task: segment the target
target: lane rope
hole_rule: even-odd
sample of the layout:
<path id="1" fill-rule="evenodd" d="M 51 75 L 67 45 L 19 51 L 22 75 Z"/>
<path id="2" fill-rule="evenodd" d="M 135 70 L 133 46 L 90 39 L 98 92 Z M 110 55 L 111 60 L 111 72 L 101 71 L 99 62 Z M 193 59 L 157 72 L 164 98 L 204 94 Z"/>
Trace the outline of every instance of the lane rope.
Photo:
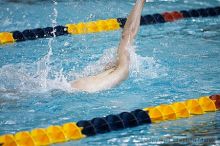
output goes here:
<path id="1" fill-rule="evenodd" d="M 162 104 L 157 106 L 149 107 L 142 109 L 137 109 L 131 112 L 123 112 L 119 114 L 113 115 L 108 115 L 104 117 L 100 117 L 94 118 L 90 120 L 81 120 L 76 123 L 74 122 L 66 123 L 60 126 L 58 125 L 52 125 L 46 128 L 37 128 L 30 131 L 21 131 L 14 134 L 7 134 L 0 136 L 0 145 L 7 146 L 42 146 L 65 142 L 74 140 L 78 140 L 86 137 L 109 132 L 122 129 L 129 128 L 145 124 L 156 123 L 165 121 L 170 120 L 174 120 L 182 118 L 188 118 L 193 116 L 200 115 L 204 114 L 208 112 L 214 112 L 220 109 L 220 93 L 215 95 L 201 97 L 197 99 L 190 99 L 185 101 L 168 104 Z"/>
<path id="2" fill-rule="evenodd" d="M 40 38 L 56 37 L 68 34 L 85 34 L 102 32 L 109 31 L 114 31 L 124 27 L 125 23 L 127 19 L 125 18 L 118 18 L 114 19 L 100 20 L 88 22 L 81 22 L 77 24 L 67 24 L 64 26 L 58 25 L 60 26 L 52 27 L 41 28 L 31 29 L 27 29 L 23 31 L 1 32 L 0 33 L 0 44 L 8 44 L 10 43 L 23 41 L 30 40 L 34 40 Z M 160 23 L 171 22 L 185 18 L 189 18 L 194 17 L 192 18 L 201 17 L 211 17 L 220 15 L 220 6 L 216 6 L 218 7 L 213 7 L 196 9 L 177 11 L 160 13 L 149 15 L 145 15 L 141 17 L 141 21 L 140 25 L 147 25 Z"/>

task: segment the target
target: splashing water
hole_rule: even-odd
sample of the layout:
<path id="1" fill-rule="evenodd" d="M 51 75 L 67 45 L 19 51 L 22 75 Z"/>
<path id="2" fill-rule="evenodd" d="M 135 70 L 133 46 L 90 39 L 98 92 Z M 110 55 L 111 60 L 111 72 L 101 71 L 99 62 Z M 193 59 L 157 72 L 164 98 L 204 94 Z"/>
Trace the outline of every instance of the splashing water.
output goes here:
<path id="1" fill-rule="evenodd" d="M 151 57 L 143 57 L 135 53 L 136 46 L 131 46 L 130 48 L 129 46 L 130 58 L 130 76 L 136 78 L 140 79 L 141 78 L 157 78 L 161 75 L 166 75 L 165 72 L 166 72 L 166 68 L 161 66 L 158 62 L 160 62 Z M 117 48 L 112 48 L 108 49 L 104 52 L 102 57 L 97 61 L 89 64 L 89 65 L 85 67 L 81 73 L 71 72 L 75 77 L 76 79 L 81 78 L 86 76 L 95 75 L 99 73 L 108 68 L 115 66 L 117 58 Z"/>
<path id="2" fill-rule="evenodd" d="M 46 55 L 38 61 L 30 64 L 21 63 L 17 64 L 11 64 L 3 66 L 0 70 L 0 92 L 7 92 L 5 91 L 12 92 L 45 92 L 49 90 L 60 89 L 68 92 L 72 92 L 71 86 L 68 81 L 71 75 L 75 79 L 91 75 L 94 75 L 101 72 L 105 70 L 106 66 L 113 66 L 116 62 L 116 58 L 117 48 L 111 48 L 106 50 L 101 58 L 97 61 L 91 63 L 87 66 L 81 71 L 68 72 L 66 75 L 63 73 L 63 69 L 57 70 L 52 69 L 53 65 L 50 61 L 50 57 L 52 54 L 52 49 L 50 49 L 47 55 Z M 162 67 L 153 57 L 143 57 L 135 53 L 135 47 L 130 47 L 131 64 L 130 65 L 130 77 L 134 79 L 134 80 L 138 80 L 146 78 L 158 78 L 166 73 L 166 68 Z M 49 47 L 53 48 L 50 46 L 52 41 L 49 41 Z"/>
<path id="3" fill-rule="evenodd" d="M 53 45 L 54 38 L 50 38 L 49 39 L 48 44 L 49 50 L 47 54 L 38 62 L 37 63 L 38 68 L 37 75 L 41 75 L 39 77 L 39 84 L 42 89 L 50 90 L 55 89 L 69 90 L 70 88 L 70 86 L 63 74 L 63 70 L 61 67 L 61 70 L 57 72 L 53 73 L 55 74 L 53 78 L 51 79 L 49 79 L 50 72 L 52 71 L 51 66 L 51 56 L 53 56 L 52 43 Z M 57 24 L 58 10 L 57 12 L 56 6 L 58 3 L 54 0 L 53 0 L 54 6 L 53 10 L 53 14 L 51 17 L 52 26 L 53 28 L 58 25 Z M 54 37 L 55 37 L 55 30 L 52 31 Z"/>
<path id="4" fill-rule="evenodd" d="M 53 72 L 51 68 L 51 58 L 53 55 L 52 45 L 54 40 L 54 38 L 50 38 L 48 42 L 48 47 L 49 49 L 47 54 L 38 61 L 31 64 L 26 64 L 22 63 L 16 64 L 11 64 L 3 66 L 0 70 L 0 83 L 1 81 L 0 88 L 0 93 L 11 93 L 16 94 L 20 92 L 43 92 L 54 89 L 69 90 L 70 86 L 66 79 L 62 73 L 63 69 L 57 72 L 55 71 Z M 57 2 L 53 0 L 54 6 L 52 15 L 51 16 L 50 15 L 53 28 L 58 25 L 57 24 L 57 20 L 58 12 L 56 8 Z M 55 37 L 55 30 L 52 32 Z"/>
<path id="5" fill-rule="evenodd" d="M 42 84 L 43 88 L 45 88 L 46 90 L 47 86 L 47 79 L 49 71 L 51 70 L 50 65 L 51 56 L 53 55 L 52 46 L 53 38 L 49 38 L 48 44 L 49 50 L 47 54 L 47 55 L 44 56 L 43 59 L 45 61 L 44 65 L 42 62 L 42 64 L 40 63 L 38 67 L 39 68 L 38 72 L 42 72 L 42 80 L 43 78 Z M 58 11 L 57 11 L 55 7 L 54 7 L 53 10 L 53 15 L 52 15 L 53 17 L 51 19 L 53 29 L 56 25 L 57 23 L 57 21 Z M 53 0 L 54 6 L 56 6 L 57 4 L 58 3 L 54 0 Z M 52 32 L 55 37 L 55 31 L 53 30 L 53 32 Z"/>

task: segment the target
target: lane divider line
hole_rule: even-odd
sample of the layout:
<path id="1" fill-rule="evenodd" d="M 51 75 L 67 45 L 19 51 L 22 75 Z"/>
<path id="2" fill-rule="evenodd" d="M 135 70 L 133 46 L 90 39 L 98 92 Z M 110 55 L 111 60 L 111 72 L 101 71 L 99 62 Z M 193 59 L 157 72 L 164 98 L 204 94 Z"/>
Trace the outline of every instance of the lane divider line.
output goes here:
<path id="1" fill-rule="evenodd" d="M 108 115 L 104 117 L 100 117 L 94 118 L 90 120 L 82 120 L 75 123 L 74 122 L 66 123 L 60 126 L 58 125 L 52 125 L 46 128 L 37 128 L 30 131 L 21 131 L 14 134 L 7 134 L 0 136 L 0 145 L 7 146 L 42 146 L 49 145 L 57 143 L 61 143 L 73 140 L 78 140 L 86 137 L 109 132 L 112 131 L 135 127 L 140 125 L 161 122 L 169 120 L 174 120 L 184 118 L 188 118 L 193 116 L 200 115 L 204 114 L 208 112 L 214 112 L 220 109 L 220 94 L 214 95 L 201 97 L 197 99 L 190 99 L 185 101 L 168 104 L 162 104 L 157 106 L 144 108 L 145 109 L 137 109 L 131 112 L 123 112 L 119 114 L 113 115 Z"/>
<path id="2" fill-rule="evenodd" d="M 29 40 L 33 40 L 41 38 L 55 37 L 70 34 L 75 34 L 73 35 L 81 34 L 85 34 L 102 32 L 109 31 L 114 31 L 124 27 L 125 24 L 127 19 L 125 18 L 115 18 L 117 19 L 112 19 L 100 20 L 88 22 L 82 22 L 75 24 L 67 24 L 64 26 L 58 25 L 60 26 L 52 27 L 41 28 L 31 29 L 27 29 L 23 31 L 1 32 L 0 33 L 0 45 L 3 44 L 8 44 L 10 43 L 24 41 Z M 196 9 L 177 11 L 169 12 L 165 12 L 160 14 L 158 13 L 150 15 L 145 15 L 141 17 L 141 21 L 140 25 L 147 25 L 161 23 L 169 22 L 173 22 L 184 18 L 199 17 L 211 17 L 220 15 L 220 6 L 216 6 L 218 7 L 213 7 Z"/>

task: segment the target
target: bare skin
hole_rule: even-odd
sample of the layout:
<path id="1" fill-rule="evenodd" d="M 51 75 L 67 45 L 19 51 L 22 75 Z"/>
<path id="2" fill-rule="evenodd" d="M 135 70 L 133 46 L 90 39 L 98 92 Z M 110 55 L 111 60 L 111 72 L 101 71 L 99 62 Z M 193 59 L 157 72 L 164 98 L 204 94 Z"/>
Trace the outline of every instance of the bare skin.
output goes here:
<path id="1" fill-rule="evenodd" d="M 127 78 L 129 74 L 129 70 L 130 58 L 129 47 L 133 45 L 133 41 L 139 29 L 140 23 L 141 13 L 143 9 L 145 1 L 146 0 L 136 0 L 136 3 L 129 16 L 128 17 L 122 33 L 121 40 L 118 47 L 117 56 L 117 65 L 105 71 L 94 76 L 90 76 L 82 78 L 72 82 L 71 85 L 72 88 L 80 91 L 93 92 L 109 89 L 117 85 Z"/>

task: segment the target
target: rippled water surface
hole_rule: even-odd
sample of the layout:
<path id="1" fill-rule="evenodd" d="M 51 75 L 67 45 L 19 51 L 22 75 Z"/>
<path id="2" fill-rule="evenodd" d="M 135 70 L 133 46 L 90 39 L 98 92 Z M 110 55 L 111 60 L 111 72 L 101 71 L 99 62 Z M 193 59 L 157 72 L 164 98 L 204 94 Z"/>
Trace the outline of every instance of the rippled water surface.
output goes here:
<path id="1" fill-rule="evenodd" d="M 116 50 L 120 37 L 121 31 L 106 32 L 86 35 L 69 35 L 52 38 L 34 40 L 0 46 L 0 134 L 12 133 L 24 130 L 28 130 L 38 127 L 46 127 L 50 125 L 61 124 L 72 121 L 76 121 L 128 111 L 140 108 L 189 99 L 196 97 L 220 93 L 220 21 L 220 17 L 186 19 L 170 23 L 142 26 L 136 39 L 131 56 L 131 72 L 129 78 L 121 84 L 113 89 L 93 94 L 70 91 L 69 81 L 85 76 L 97 73 L 104 68 L 106 64 L 114 59 Z M 134 4 L 134 0 L 101 0 L 56 1 L 36 0 L 1 0 L 0 5 L 0 31 L 11 31 L 59 25 L 111 18 L 126 17 Z M 184 144 L 199 145 L 206 143 L 219 146 L 220 112 L 215 112 L 189 118 L 141 126 L 86 138 L 79 141 L 66 143 L 60 145 L 156 145 L 163 144 L 174 145 L 178 143 Z M 143 14 L 161 13 L 167 11 L 220 6 L 220 0 L 205 1 L 201 0 L 151 0 L 145 6 Z"/>

